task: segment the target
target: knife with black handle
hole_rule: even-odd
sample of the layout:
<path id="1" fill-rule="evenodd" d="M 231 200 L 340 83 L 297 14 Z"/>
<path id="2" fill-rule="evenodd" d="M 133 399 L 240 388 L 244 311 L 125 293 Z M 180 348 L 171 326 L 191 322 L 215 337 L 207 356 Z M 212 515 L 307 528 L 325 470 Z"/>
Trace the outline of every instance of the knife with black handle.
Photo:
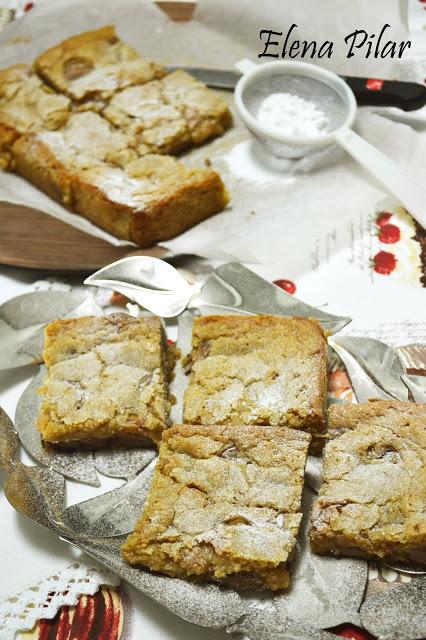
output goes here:
<path id="1" fill-rule="evenodd" d="M 342 76 L 354 93 L 359 106 L 397 107 L 405 111 L 417 110 L 426 104 L 426 86 L 418 83 L 409 82 L 347 76 Z M 167 67 L 171 71 L 182 69 L 212 88 L 233 90 L 241 75 L 238 71 L 191 67 Z"/>
<path id="2" fill-rule="evenodd" d="M 419 109 L 426 104 L 426 86 L 419 83 L 411 82 L 376 79 L 370 79 L 348 76 L 342 76 L 354 93 L 359 106 L 396 107 L 406 111 L 411 111 Z"/>

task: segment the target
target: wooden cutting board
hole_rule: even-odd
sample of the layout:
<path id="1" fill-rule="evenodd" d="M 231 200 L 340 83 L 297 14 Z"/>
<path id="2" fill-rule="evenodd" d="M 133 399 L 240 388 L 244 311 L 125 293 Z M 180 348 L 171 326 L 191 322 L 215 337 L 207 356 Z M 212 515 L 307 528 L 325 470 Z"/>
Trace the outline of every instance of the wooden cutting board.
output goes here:
<path id="1" fill-rule="evenodd" d="M 146 249 L 135 250 L 130 247 L 116 247 L 101 239 L 87 234 L 57 219 L 36 210 L 0 201 L 0 264 L 59 272 L 93 272 L 109 263 L 129 255 L 147 255 L 162 258 L 167 256 L 167 251 L 157 246 Z"/>

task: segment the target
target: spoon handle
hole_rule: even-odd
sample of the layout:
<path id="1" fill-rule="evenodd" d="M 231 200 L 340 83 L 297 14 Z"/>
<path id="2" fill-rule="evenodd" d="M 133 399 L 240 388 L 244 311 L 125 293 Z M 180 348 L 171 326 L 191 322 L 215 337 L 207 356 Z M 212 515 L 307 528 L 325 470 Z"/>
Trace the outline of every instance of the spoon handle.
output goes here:
<path id="1" fill-rule="evenodd" d="M 335 132 L 335 138 L 345 150 L 377 179 L 383 187 L 398 199 L 398 200 L 417 221 L 421 225 L 426 229 L 426 191 L 406 172 L 374 146 L 350 129 L 345 129 Z"/>

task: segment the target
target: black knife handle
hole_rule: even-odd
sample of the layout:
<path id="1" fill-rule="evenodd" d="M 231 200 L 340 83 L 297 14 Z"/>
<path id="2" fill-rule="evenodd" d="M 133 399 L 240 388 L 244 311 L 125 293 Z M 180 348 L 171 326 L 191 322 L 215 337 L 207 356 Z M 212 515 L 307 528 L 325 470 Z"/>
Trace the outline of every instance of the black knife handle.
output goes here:
<path id="1" fill-rule="evenodd" d="M 353 91 L 357 100 L 358 105 L 380 106 L 385 107 L 394 106 L 406 111 L 416 110 L 426 105 L 426 86 L 418 83 L 346 76 L 341 78 L 346 81 Z M 173 67 L 168 67 L 168 71 L 174 71 L 180 68 L 186 71 L 209 86 L 216 88 L 233 90 L 241 75 L 238 71 L 230 70 L 219 70 L 206 68 L 186 67 Z"/>
<path id="2" fill-rule="evenodd" d="M 416 110 L 422 107 L 426 104 L 426 86 L 418 83 L 377 79 L 370 79 L 348 76 L 343 77 L 354 93 L 359 106 L 380 106 L 385 107 L 394 106 L 406 111 Z"/>

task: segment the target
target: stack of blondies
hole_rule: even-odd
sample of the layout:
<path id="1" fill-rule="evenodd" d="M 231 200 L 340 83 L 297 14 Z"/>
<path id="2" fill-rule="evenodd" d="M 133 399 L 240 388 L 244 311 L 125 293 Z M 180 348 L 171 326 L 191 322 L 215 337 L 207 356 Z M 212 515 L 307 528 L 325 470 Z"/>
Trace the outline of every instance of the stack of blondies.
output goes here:
<path id="1" fill-rule="evenodd" d="M 206 316 L 194 319 L 191 369 L 184 399 L 183 424 L 170 426 L 168 384 L 174 363 L 159 318 L 134 319 L 123 313 L 100 318 L 81 318 L 54 322 L 47 327 L 44 359 L 48 368 L 38 425 L 44 441 L 58 447 L 141 446 L 150 441 L 159 446 L 159 456 L 144 513 L 122 549 L 125 561 L 173 576 L 217 581 L 237 587 L 278 590 L 287 588 L 301 520 L 301 500 L 308 449 L 319 456 L 325 443 L 323 484 L 311 517 L 311 541 L 314 552 L 425 562 L 426 522 L 426 406 L 407 402 L 374 401 L 364 405 L 333 405 L 326 420 L 326 381 L 327 343 L 320 325 L 308 319 L 267 316 Z"/>
<path id="2" fill-rule="evenodd" d="M 174 236 L 223 209 L 228 201 L 227 192 L 218 173 L 208 168 L 189 168 L 172 157 L 222 134 L 233 122 L 226 101 L 182 70 L 169 73 L 159 64 L 144 58 L 118 38 L 112 26 L 73 37 L 41 54 L 32 66 L 18 65 L 0 70 L 0 168 L 15 171 L 63 205 L 117 236 L 145 247 Z"/>

